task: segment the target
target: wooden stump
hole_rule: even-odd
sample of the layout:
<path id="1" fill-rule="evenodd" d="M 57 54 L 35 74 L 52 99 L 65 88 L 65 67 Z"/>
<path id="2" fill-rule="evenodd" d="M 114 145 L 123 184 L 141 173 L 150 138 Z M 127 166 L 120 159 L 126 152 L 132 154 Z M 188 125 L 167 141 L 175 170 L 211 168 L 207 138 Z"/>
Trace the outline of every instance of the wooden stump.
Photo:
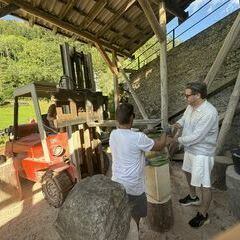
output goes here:
<path id="1" fill-rule="evenodd" d="M 173 216 L 171 196 L 171 189 L 169 169 L 169 165 L 168 163 L 158 167 L 149 166 L 145 167 L 145 177 L 146 191 L 148 203 L 148 209 L 147 222 L 150 228 L 155 231 L 162 232 L 168 231 L 172 227 L 173 223 Z"/>
<path id="2" fill-rule="evenodd" d="M 233 164 L 232 158 L 231 157 L 221 156 L 216 156 L 214 162 L 214 166 L 212 172 L 211 179 L 212 177 L 212 186 L 218 189 L 222 190 L 226 190 L 226 170 L 229 165 Z"/>
<path id="3" fill-rule="evenodd" d="M 171 197 L 165 202 L 158 202 L 153 200 L 148 197 L 148 209 L 147 222 L 150 228 L 151 229 L 158 232 L 164 232 L 170 230 L 173 225 L 174 221 L 172 206 L 172 202 Z"/>

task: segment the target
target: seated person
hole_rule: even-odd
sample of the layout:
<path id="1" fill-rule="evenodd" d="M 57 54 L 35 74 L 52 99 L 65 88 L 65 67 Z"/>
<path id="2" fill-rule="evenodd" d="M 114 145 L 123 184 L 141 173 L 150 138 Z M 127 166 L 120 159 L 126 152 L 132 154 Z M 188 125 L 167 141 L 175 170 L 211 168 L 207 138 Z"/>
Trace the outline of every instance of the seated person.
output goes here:
<path id="1" fill-rule="evenodd" d="M 46 119 L 47 118 L 49 124 L 49 128 L 50 127 L 54 129 L 56 129 L 55 124 L 54 126 L 54 121 L 56 118 L 57 114 L 56 110 L 56 106 L 55 104 L 51 104 L 48 109 L 47 115 Z"/>

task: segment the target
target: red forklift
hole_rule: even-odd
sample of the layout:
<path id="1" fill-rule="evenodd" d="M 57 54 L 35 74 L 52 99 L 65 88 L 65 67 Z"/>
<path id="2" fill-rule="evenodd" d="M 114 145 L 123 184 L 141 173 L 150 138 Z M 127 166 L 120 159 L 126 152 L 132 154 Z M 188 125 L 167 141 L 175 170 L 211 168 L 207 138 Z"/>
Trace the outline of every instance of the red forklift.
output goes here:
<path id="1" fill-rule="evenodd" d="M 101 134 L 101 130 L 98 126 L 108 115 L 108 98 L 96 91 L 91 60 L 91 56 L 78 52 L 67 44 L 61 45 L 61 52 L 63 68 L 63 76 L 57 86 L 51 83 L 35 82 L 19 88 L 14 91 L 14 124 L 10 132 L 10 140 L 6 143 L 5 154 L 8 158 L 12 158 L 13 164 L 15 170 L 18 190 L 21 196 L 22 193 L 20 176 L 34 182 L 41 182 L 43 195 L 50 205 L 57 207 L 61 206 L 68 193 L 75 183 L 81 180 L 82 178 L 96 174 L 105 174 L 109 164 L 107 155 L 103 150 L 102 143 L 100 139 Z M 19 125 L 19 99 L 24 98 L 31 98 L 33 103 L 36 118 L 35 122 Z M 42 98 L 51 98 L 53 103 L 51 107 L 55 112 L 55 116 L 53 122 L 54 126 L 49 123 L 47 114 L 42 114 L 39 102 Z"/>

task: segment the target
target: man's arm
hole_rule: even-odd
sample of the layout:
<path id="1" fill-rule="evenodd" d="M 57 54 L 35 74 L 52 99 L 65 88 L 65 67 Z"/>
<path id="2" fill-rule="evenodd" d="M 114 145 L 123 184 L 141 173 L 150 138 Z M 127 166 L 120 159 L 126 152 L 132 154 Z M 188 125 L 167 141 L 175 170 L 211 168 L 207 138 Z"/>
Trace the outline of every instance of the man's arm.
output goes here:
<path id="1" fill-rule="evenodd" d="M 184 112 L 182 117 L 174 124 L 173 125 L 174 128 L 180 129 L 184 127 L 184 124 L 186 116 L 189 106 L 188 106 Z"/>
<path id="2" fill-rule="evenodd" d="M 151 150 L 152 151 L 160 151 L 166 146 L 173 142 L 173 138 L 170 137 L 166 135 L 166 133 L 163 134 L 159 137 L 161 138 L 155 139 L 154 140 L 154 144 Z"/>
<path id="3" fill-rule="evenodd" d="M 214 125 L 214 124 L 218 124 L 218 118 L 217 114 L 210 114 L 212 115 L 207 114 L 209 115 L 204 115 L 199 121 L 196 127 L 192 133 L 192 134 L 185 136 L 184 136 L 177 138 L 177 141 L 187 147 L 202 141 L 207 135 Z"/>

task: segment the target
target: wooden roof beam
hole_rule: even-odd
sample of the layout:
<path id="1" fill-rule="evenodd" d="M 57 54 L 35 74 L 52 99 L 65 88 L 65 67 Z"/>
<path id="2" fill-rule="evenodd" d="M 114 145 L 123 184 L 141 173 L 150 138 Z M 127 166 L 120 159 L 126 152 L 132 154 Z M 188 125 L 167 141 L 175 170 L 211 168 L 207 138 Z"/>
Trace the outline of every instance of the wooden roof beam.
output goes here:
<path id="1" fill-rule="evenodd" d="M 174 4 L 169 3 L 169 1 L 165 1 L 165 4 L 167 12 L 168 12 L 177 17 L 181 21 L 179 22 L 184 22 L 188 17 L 189 16 L 188 12 L 186 12 L 180 8 L 173 5 Z M 150 0 L 157 5 L 159 5 L 161 1 L 162 0 Z"/>
<path id="2" fill-rule="evenodd" d="M 0 0 L 8 4 L 14 4 L 21 8 L 23 10 L 28 13 L 44 20 L 62 29 L 78 36 L 82 38 L 84 38 L 88 41 L 94 43 L 98 42 L 106 48 L 110 50 L 115 50 L 117 54 L 131 58 L 132 56 L 125 51 L 119 51 L 119 48 L 114 47 L 105 41 L 101 40 L 97 40 L 92 34 L 80 31 L 78 27 L 71 24 L 63 21 L 52 15 L 39 9 L 35 8 L 32 7 L 29 3 L 21 1 L 22 0 Z"/>
<path id="3" fill-rule="evenodd" d="M 19 7 L 14 4 L 9 4 L 1 8 L 0 9 L 0 18 L 1 18 L 9 14 L 10 14 L 15 11 L 19 9 Z"/>
<path id="4" fill-rule="evenodd" d="M 96 2 L 94 6 L 92 8 L 87 16 L 86 16 L 81 24 L 81 29 L 86 29 L 94 20 L 106 5 L 107 5 L 108 1 L 106 0 L 103 0 Z"/>
<path id="5" fill-rule="evenodd" d="M 28 20 L 30 28 L 31 27 L 33 27 L 35 22 L 35 17 L 33 16 L 31 16 L 29 20 Z M 36 0 L 31 0 L 31 3 L 33 7 L 36 7 Z"/>
<path id="6" fill-rule="evenodd" d="M 116 23 L 123 14 L 137 1 L 135 0 L 130 0 L 132 1 L 127 1 L 118 11 L 117 13 L 113 13 L 113 15 L 107 22 L 101 30 L 101 31 L 98 32 L 96 36 L 98 37 L 102 35 L 108 30 L 110 29 L 112 25 Z"/>
<path id="7" fill-rule="evenodd" d="M 160 42 L 164 41 L 165 40 L 164 33 L 161 28 L 158 21 L 150 4 L 148 1 L 149 0 L 138 0 L 138 1 L 144 12 L 148 20 L 148 21 L 152 28 L 155 34 L 159 41 Z"/>
<path id="8" fill-rule="evenodd" d="M 72 8 L 75 4 L 76 2 L 76 0 L 69 0 L 65 6 L 63 6 L 59 15 L 59 16 L 61 20 L 64 19 L 67 14 Z M 54 26 L 53 31 L 54 34 L 58 33 L 57 32 L 57 28 L 58 27 Z"/>
<path id="9" fill-rule="evenodd" d="M 139 23 L 140 22 L 142 18 L 142 14 L 140 14 L 134 21 L 130 22 L 128 26 L 124 29 L 127 33 L 128 32 L 130 28 L 134 27 L 136 28 L 135 24 Z M 111 40 L 110 44 L 113 44 L 116 40 L 117 39 L 124 34 L 121 30 L 120 32 L 115 35 Z M 139 32 L 143 32 L 145 30 L 143 29 L 139 29 Z"/>
<path id="10" fill-rule="evenodd" d="M 145 38 L 143 37 L 148 34 L 148 31 L 144 32 L 139 32 L 135 37 L 131 39 L 123 45 L 128 46 L 132 46 L 130 45 L 134 44 L 135 41 L 139 39 L 139 41 L 143 41 L 141 40 Z M 123 48 L 120 49 L 123 50 Z"/>

